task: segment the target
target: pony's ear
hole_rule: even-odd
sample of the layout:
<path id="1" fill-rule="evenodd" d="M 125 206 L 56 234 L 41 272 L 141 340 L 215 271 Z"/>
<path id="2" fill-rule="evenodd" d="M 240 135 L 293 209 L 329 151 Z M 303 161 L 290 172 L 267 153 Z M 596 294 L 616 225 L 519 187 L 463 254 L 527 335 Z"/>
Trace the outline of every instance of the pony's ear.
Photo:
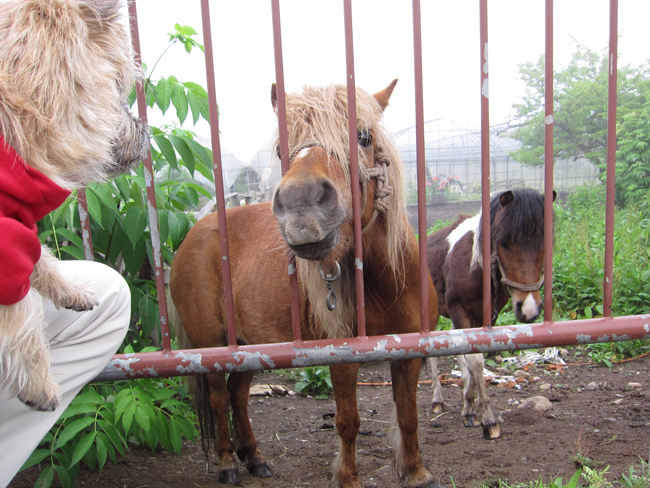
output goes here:
<path id="1" fill-rule="evenodd" d="M 277 115 L 277 91 L 276 84 L 272 82 L 271 95 L 271 99 L 273 108 Z"/>
<path id="2" fill-rule="evenodd" d="M 382 112 L 384 111 L 388 104 L 390 97 L 392 94 L 393 90 L 397 83 L 398 79 L 394 79 L 388 87 L 374 94 L 375 99 L 377 100 L 381 108 Z"/>
<path id="3" fill-rule="evenodd" d="M 514 196 L 512 191 L 508 190 L 508 191 L 503 192 L 500 197 L 500 202 L 503 207 L 504 207 L 510 203 L 514 200 Z"/>

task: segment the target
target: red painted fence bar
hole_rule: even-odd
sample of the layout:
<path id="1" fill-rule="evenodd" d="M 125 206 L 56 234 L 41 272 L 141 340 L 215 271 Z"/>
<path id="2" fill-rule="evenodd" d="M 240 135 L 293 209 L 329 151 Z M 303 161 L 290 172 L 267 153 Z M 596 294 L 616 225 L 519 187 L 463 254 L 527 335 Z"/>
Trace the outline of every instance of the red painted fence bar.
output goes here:
<path id="1" fill-rule="evenodd" d="M 279 139 L 281 164 L 283 177 L 289 168 L 289 157 L 285 91 L 284 80 L 284 72 L 282 51 L 281 30 L 281 22 L 279 0 L 272 0 L 272 13 L 276 80 L 277 112 L 279 128 Z M 299 314 L 298 291 L 295 257 L 293 255 L 288 258 L 288 270 L 290 293 L 290 297 L 292 324 L 292 336 L 295 342 L 301 340 L 300 318 Z"/>
<path id="2" fill-rule="evenodd" d="M 223 371 L 238 371 L 308 366 L 498 351 L 643 339 L 650 339 L 650 316 L 611 317 L 613 252 L 615 150 L 616 146 L 617 0 L 610 2 L 610 61 L 608 110 L 607 193 L 604 318 L 562 322 L 552 322 L 552 236 L 553 136 L 553 0 L 546 0 L 546 37 L 545 98 L 546 102 L 545 163 L 545 238 L 547 253 L 545 260 L 545 321 L 541 323 L 490 328 L 490 282 L 489 267 L 484 267 L 485 322 L 482 328 L 475 329 L 429 332 L 423 321 L 423 333 L 366 337 L 363 310 L 363 287 L 357 301 L 360 311 L 359 338 L 313 341 L 301 341 L 298 313 L 293 314 L 294 343 L 237 346 L 234 342 L 234 319 L 229 325 L 230 346 L 219 348 L 171 351 L 170 346 L 162 270 L 156 270 L 163 336 L 163 352 L 116 355 L 96 380 L 110 380 L 157 376 L 174 376 Z M 490 263 L 489 222 L 490 166 L 487 18 L 487 0 L 480 0 L 481 83 L 482 185 L 484 263 Z M 418 0 L 413 0 L 418 166 L 418 206 L 420 210 L 420 235 L 426 237 L 425 217 L 423 184 L 424 166 L 420 5 Z M 218 124 L 208 5 L 208 0 L 202 0 L 203 23 L 214 154 L 220 226 L 225 232 L 225 205 L 221 172 Z M 284 171 L 288 168 L 288 149 L 280 25 L 279 0 L 271 0 L 274 30 L 280 148 Z M 351 0 L 344 0 L 350 129 L 351 159 L 356 159 L 356 128 L 354 63 L 352 35 Z M 159 260 L 160 251 L 151 160 L 149 156 L 145 163 L 149 200 L 149 209 L 152 243 Z M 129 5 L 135 51 L 139 62 L 140 55 L 135 2 L 130 0 Z M 355 245 L 361 243 L 359 190 L 355 184 Z M 138 86 L 138 107 L 140 116 L 146 120 L 143 86 Z M 224 267 L 228 267 L 227 237 L 222 242 Z M 292 305 L 297 311 L 297 290 L 292 288 Z M 363 271 L 358 248 L 358 276 L 362 281 Z M 90 244 L 90 236 L 83 232 L 84 245 Z M 225 296 L 232 295 L 231 288 L 226 284 Z M 296 281 L 289 262 L 290 279 Z"/>
<path id="3" fill-rule="evenodd" d="M 483 327 L 490 328 L 492 316 L 491 305 L 491 268 L 488 264 L 491 260 L 490 223 L 490 138 L 489 115 L 489 75 L 488 52 L 488 0 L 480 0 L 480 67 L 481 133 L 482 203 L 482 225 L 483 275 Z"/>
<path id="4" fill-rule="evenodd" d="M 650 339 L 650 316 L 632 316 L 628 317 L 604 318 L 554 323 L 523 324 L 490 328 L 484 328 L 379 336 L 287 343 L 170 351 L 115 356 L 101 374 L 98 380 L 117 380 L 150 377 L 178 376 L 216 372 L 233 372 L 249 370 L 277 369 L 299 367 L 375 361 L 409 359 L 420 357 L 455 355 L 479 352 L 511 351 L 533 348 L 645 339 Z"/>
<path id="5" fill-rule="evenodd" d="M 554 111 L 553 98 L 553 0 L 546 0 L 545 31 L 545 79 L 544 83 L 545 97 L 545 153 L 544 157 L 545 165 L 544 220 L 544 239 L 545 251 L 544 274 L 544 319 L 547 323 L 552 321 L 553 306 L 552 297 L 552 284 L 553 268 L 552 264 L 553 250 L 553 175 L 554 159 L 553 136 L 554 132 L 553 115 Z"/>
<path id="6" fill-rule="evenodd" d="M 425 148 L 423 98 L 423 76 L 421 30 L 421 9 L 419 0 L 413 0 L 414 61 L 415 77 L 416 138 L 417 176 L 418 202 L 418 229 L 420 261 L 421 288 L 420 292 L 421 302 L 421 332 L 429 332 L 430 328 L 429 319 L 428 286 L 427 239 L 426 199 Z"/>

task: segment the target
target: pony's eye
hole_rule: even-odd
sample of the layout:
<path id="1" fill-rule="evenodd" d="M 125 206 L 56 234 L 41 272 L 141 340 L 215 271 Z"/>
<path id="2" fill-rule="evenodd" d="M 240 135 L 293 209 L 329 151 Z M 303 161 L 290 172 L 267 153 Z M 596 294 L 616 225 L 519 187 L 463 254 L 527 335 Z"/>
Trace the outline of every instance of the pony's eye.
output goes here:
<path id="1" fill-rule="evenodd" d="M 369 129 L 364 129 L 359 132 L 358 133 L 358 142 L 363 148 L 367 148 L 371 146 L 372 142 L 372 135 Z"/>

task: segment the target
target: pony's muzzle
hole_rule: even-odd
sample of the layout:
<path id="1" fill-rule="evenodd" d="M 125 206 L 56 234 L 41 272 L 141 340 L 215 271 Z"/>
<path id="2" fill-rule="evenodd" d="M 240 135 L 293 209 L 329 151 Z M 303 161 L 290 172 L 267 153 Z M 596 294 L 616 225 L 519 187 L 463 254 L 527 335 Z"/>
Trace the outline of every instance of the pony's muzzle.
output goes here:
<path id="1" fill-rule="evenodd" d="M 534 293 L 528 293 L 525 300 L 518 300 L 514 302 L 514 306 L 515 316 L 518 321 L 524 323 L 530 323 L 536 320 L 540 316 L 543 309 L 543 303 L 537 300 L 533 294 Z"/>

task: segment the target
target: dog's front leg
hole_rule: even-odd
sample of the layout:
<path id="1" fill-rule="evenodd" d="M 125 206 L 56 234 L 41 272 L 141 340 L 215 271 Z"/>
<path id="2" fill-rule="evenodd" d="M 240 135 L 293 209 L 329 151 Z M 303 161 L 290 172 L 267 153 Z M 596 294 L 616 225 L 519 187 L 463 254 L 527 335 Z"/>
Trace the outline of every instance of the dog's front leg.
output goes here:
<path id="1" fill-rule="evenodd" d="M 64 278 L 57 269 L 57 260 L 52 254 L 47 247 L 43 246 L 41 257 L 35 266 L 34 271 L 30 277 L 31 285 L 36 290 L 44 297 L 48 298 L 54 305 L 58 309 L 63 308 L 81 312 L 91 310 L 99 304 L 91 293 L 84 289 L 83 285 L 72 283 Z"/>

